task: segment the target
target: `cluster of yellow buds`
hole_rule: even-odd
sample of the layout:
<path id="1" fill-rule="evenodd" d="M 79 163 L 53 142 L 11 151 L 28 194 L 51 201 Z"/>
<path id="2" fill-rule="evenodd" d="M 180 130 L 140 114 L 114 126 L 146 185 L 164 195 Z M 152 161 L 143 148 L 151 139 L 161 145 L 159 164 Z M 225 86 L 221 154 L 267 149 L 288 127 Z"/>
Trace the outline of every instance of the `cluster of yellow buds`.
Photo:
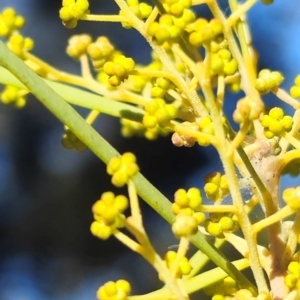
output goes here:
<path id="1" fill-rule="evenodd" d="M 192 214 L 196 210 L 200 210 L 202 203 L 202 198 L 201 193 L 199 189 L 195 187 L 193 187 L 187 190 L 187 191 L 183 189 L 179 189 L 175 192 L 174 197 L 174 202 L 172 205 L 172 212 L 176 215 L 180 213 Z"/>
<path id="2" fill-rule="evenodd" d="M 71 57 L 77 60 L 78 59 L 83 55 L 87 53 L 87 49 L 90 44 L 91 44 L 92 40 L 91 36 L 86 34 L 83 34 L 79 35 L 75 35 L 70 38 L 68 42 L 68 47 L 67 45 L 66 53 Z"/>
<path id="3" fill-rule="evenodd" d="M 235 74 L 238 70 L 238 64 L 235 58 L 233 58 L 231 52 L 227 49 L 221 49 L 216 52 L 212 54 L 211 63 L 211 75 L 222 75 L 226 76 Z"/>
<path id="4" fill-rule="evenodd" d="M 128 299 L 128 297 L 131 291 L 131 287 L 129 282 L 125 280 L 122 279 L 115 282 L 111 281 L 110 281 L 106 283 L 98 289 L 97 294 L 97 299 L 100 300 L 124 300 Z"/>
<path id="5" fill-rule="evenodd" d="M 175 41 L 177 41 L 180 36 L 181 32 L 181 29 L 177 26 L 174 23 L 172 16 L 168 14 L 166 14 L 161 16 L 158 22 L 154 22 L 149 26 L 148 30 L 148 34 L 153 37 L 155 41 L 159 44 L 162 44 L 166 42 L 171 43 Z"/>
<path id="6" fill-rule="evenodd" d="M 18 56 L 23 59 L 24 57 L 24 52 L 26 52 L 32 50 L 34 46 L 34 41 L 30 38 L 26 38 L 21 35 L 17 33 L 12 35 L 11 35 L 7 43 L 7 47 Z"/>
<path id="7" fill-rule="evenodd" d="M 298 211 L 300 208 L 300 186 L 299 186 L 295 188 L 288 188 L 283 191 L 283 200 L 293 209 Z"/>
<path id="8" fill-rule="evenodd" d="M 220 200 L 219 201 L 223 200 L 223 198 L 229 194 L 229 188 L 226 176 L 225 174 L 221 175 L 219 172 L 215 172 L 210 174 L 205 177 L 205 181 L 204 190 L 206 194 L 206 197 L 210 200 L 216 201 Z"/>
<path id="9" fill-rule="evenodd" d="M 278 107 L 273 107 L 269 112 L 269 114 L 264 115 L 261 121 L 261 123 L 264 128 L 264 132 L 265 136 L 269 139 L 282 134 L 291 130 L 293 124 L 293 120 L 291 116 L 285 116 L 284 113 L 283 109 Z"/>
<path id="10" fill-rule="evenodd" d="M 139 169 L 139 168 L 136 162 L 136 158 L 134 154 L 129 152 L 126 152 L 128 153 L 124 153 L 121 157 L 115 157 L 110 160 L 107 165 L 107 173 L 112 176 L 112 180 L 111 180 L 114 185 L 118 187 L 121 187 L 128 183 L 128 182 L 132 177 L 138 173 Z"/>
<path id="11" fill-rule="evenodd" d="M 204 226 L 206 231 L 212 236 L 214 236 L 220 238 L 224 238 L 224 232 L 232 232 L 236 231 L 239 227 L 239 224 L 235 215 L 230 214 L 230 213 L 226 214 L 216 213 L 210 213 L 210 218 L 205 220 Z"/>
<path id="12" fill-rule="evenodd" d="M 186 8 L 180 9 L 184 6 L 178 1 L 170 6 L 170 5 L 165 2 L 165 7 L 169 7 L 169 12 L 165 14 L 161 15 L 160 19 L 154 22 L 149 26 L 148 30 L 148 34 L 153 37 L 154 40 L 159 44 L 163 44 L 168 48 L 167 46 L 177 41 L 180 36 L 189 24 L 195 20 L 195 14 L 190 9 Z M 176 14 L 172 14 L 171 9 L 174 13 Z"/>
<path id="13" fill-rule="evenodd" d="M 199 125 L 199 130 L 202 132 L 213 136 L 215 132 L 214 129 L 213 122 L 212 124 L 212 119 L 208 116 L 198 119 L 200 120 L 196 123 Z M 198 143 L 202 146 L 209 146 L 210 144 L 210 140 L 204 137 L 202 137 L 197 139 Z"/>
<path id="14" fill-rule="evenodd" d="M 223 49 L 228 49 L 228 41 L 221 35 L 215 39 L 211 41 L 210 45 L 210 49 L 212 53 L 216 53 Z"/>
<path id="15" fill-rule="evenodd" d="M 194 234 L 198 231 L 198 227 L 205 219 L 204 213 L 200 212 L 201 207 L 202 203 L 202 197 L 199 189 L 193 187 L 188 190 L 180 189 L 175 192 L 174 198 L 174 202 L 172 205 L 172 212 L 176 215 L 176 219 L 172 226 L 172 230 L 174 234 L 178 237 L 187 236 Z"/>
<path id="16" fill-rule="evenodd" d="M 0 98 L 1 98 L 2 103 L 12 105 L 16 107 L 17 108 L 23 108 L 26 103 L 26 99 L 25 97 L 28 92 L 28 91 L 14 87 L 15 86 L 6 86 L 2 93 L 1 94 Z"/>
<path id="17" fill-rule="evenodd" d="M 175 276 L 176 278 L 180 278 L 184 275 L 188 275 L 191 272 L 192 268 L 192 267 L 188 259 L 185 256 L 181 258 L 179 262 L 177 273 Z M 177 255 L 178 254 L 174 251 L 168 251 L 166 254 L 164 259 L 168 268 L 169 269 L 171 270 L 174 263 L 176 259 Z"/>
<path id="18" fill-rule="evenodd" d="M 13 8 L 8 7 L 4 9 L 0 12 L 0 37 L 7 39 L 6 45 L 10 50 L 20 58 L 24 60 L 26 59 L 26 52 L 32 50 L 34 46 L 34 42 L 30 37 L 25 37 L 19 33 L 19 30 L 23 28 L 25 24 L 25 20 L 22 16 L 17 14 Z M 19 101 L 4 99 L 2 101 L 7 104 L 13 104 L 19 108 L 23 107 L 25 103 L 24 99 L 20 98 Z M 8 89 L 12 92 L 11 88 Z"/>
<path id="19" fill-rule="evenodd" d="M 226 278 L 222 280 L 222 281 L 212 285 L 204 288 L 205 293 L 212 296 L 211 300 L 230 300 L 234 299 L 253 300 L 271 300 L 269 293 L 263 292 L 262 292 L 258 295 L 253 295 L 253 293 L 248 289 L 240 289 L 235 280 L 230 277 L 226 277 Z"/>
<path id="20" fill-rule="evenodd" d="M 268 69 L 264 69 L 259 72 L 259 73 L 255 83 L 255 87 L 260 93 L 264 94 L 269 93 L 272 89 L 276 88 L 281 84 L 284 79 L 284 78 L 280 72 L 276 71 L 271 71 Z"/>
<path id="21" fill-rule="evenodd" d="M 223 27 L 220 21 L 216 19 L 213 19 L 209 21 L 206 19 L 202 18 L 198 18 L 196 21 L 188 25 L 187 25 L 186 29 L 189 33 L 189 41 L 191 45 L 195 47 L 199 47 L 203 45 L 204 44 L 209 43 L 216 39 L 221 35 L 223 31 Z"/>
<path id="22" fill-rule="evenodd" d="M 300 263 L 296 261 L 291 261 L 288 266 L 288 274 L 285 276 L 284 281 L 287 287 L 291 290 L 295 288 L 297 288 L 299 291 L 300 285 Z"/>
<path id="23" fill-rule="evenodd" d="M 127 0 L 127 4 L 133 12 L 137 18 L 142 19 L 148 18 L 152 11 L 152 7 L 148 4 L 144 2 L 140 2 L 137 0 Z M 131 25 L 127 22 L 122 22 L 123 27 L 129 29 L 131 28 Z M 119 13 L 120 16 L 124 16 L 125 15 L 123 11 L 121 9 Z"/>
<path id="24" fill-rule="evenodd" d="M 299 75 L 295 77 L 294 83 L 295 85 L 291 87 L 290 92 L 291 96 L 298 99 L 300 98 L 300 75 Z"/>
<path id="25" fill-rule="evenodd" d="M 138 122 L 133 121 L 126 119 L 122 118 L 124 119 L 121 119 L 122 128 L 121 132 L 124 137 L 129 137 L 136 136 L 140 137 L 143 136 L 147 139 L 151 141 L 155 140 L 160 136 L 166 136 L 170 133 L 169 132 L 166 128 L 159 127 L 157 126 L 153 128 L 147 128 L 142 124 Z"/>
<path id="26" fill-rule="evenodd" d="M 212 300 L 222 300 L 233 299 L 234 294 L 237 292 L 238 288 L 236 283 L 235 280 L 230 277 L 226 277 L 220 282 L 209 287 L 205 288 L 205 293 L 209 295 L 212 295 Z M 236 298 L 239 299 L 247 299 L 249 298 L 242 297 L 240 298 Z"/>
<path id="27" fill-rule="evenodd" d="M 115 50 L 114 46 L 111 44 L 107 37 L 103 36 L 101 36 L 97 38 L 95 42 L 91 43 L 88 47 L 87 51 L 92 61 L 92 63 L 95 69 L 100 69 L 98 68 L 104 67 L 103 66 L 107 60 L 108 61 L 112 59 L 111 57 L 113 54 Z"/>
<path id="28" fill-rule="evenodd" d="M 163 127 L 165 127 L 169 125 L 171 120 L 173 120 L 177 115 L 178 111 L 176 107 L 174 105 L 170 104 L 166 104 L 166 102 L 161 98 L 157 98 L 150 101 L 145 105 L 145 114 L 143 118 L 143 125 L 147 128 L 154 128 L 158 126 Z"/>
<path id="29" fill-rule="evenodd" d="M 62 7 L 59 12 L 59 15 L 64 25 L 68 28 L 72 28 L 76 27 L 78 20 L 84 16 L 84 15 L 89 13 L 89 4 L 88 0 L 63 0 L 62 5 Z"/>
<path id="30" fill-rule="evenodd" d="M 178 17 L 182 16 L 185 10 L 189 9 L 192 5 L 192 1 L 190 0 L 165 0 L 161 2 L 163 2 L 163 6 L 167 13 L 172 15 Z"/>
<path id="31" fill-rule="evenodd" d="M 215 300 L 225 300 L 227 297 L 231 299 L 230 295 L 231 296 L 232 296 L 237 292 L 238 288 L 236 284 L 235 280 L 230 277 L 227 277 L 223 279 L 223 280 L 219 285 L 217 289 L 219 291 L 213 295 L 212 299 Z M 240 299 L 249 299 L 247 298 L 237 298 Z"/>
<path id="32" fill-rule="evenodd" d="M 103 66 L 103 72 L 109 76 L 108 81 L 110 85 L 115 87 L 120 85 L 124 80 L 128 78 L 130 72 L 134 70 L 135 66 L 135 63 L 133 59 L 129 57 L 125 57 L 124 55 L 116 55 L 113 59 L 112 61 L 107 61 Z"/>
<path id="33" fill-rule="evenodd" d="M 90 42 L 89 38 L 84 38 L 79 46 L 88 54 L 92 62 L 94 68 L 99 72 L 98 77 L 98 81 L 107 85 L 107 88 L 113 89 L 113 88 L 118 86 L 126 79 L 128 79 L 128 77 L 135 67 L 135 61 L 130 57 L 124 56 L 121 52 L 116 50 L 115 48 L 105 36 L 99 36 L 95 42 Z M 80 49 L 76 50 L 79 51 Z"/>
<path id="34" fill-rule="evenodd" d="M 6 45 L 10 50 L 22 59 L 25 59 L 25 52 L 32 50 L 34 46 L 34 43 L 32 39 L 23 37 L 18 31 L 23 28 L 25 24 L 25 20 L 23 16 L 17 14 L 13 8 L 9 7 L 3 9 L 0 13 L 0 38 L 4 38 L 7 39 Z M 27 90 L 8 85 L 7 84 L 1 92 L 0 97 L 2 103 L 8 105 L 12 106 L 19 109 L 23 108 L 27 103 L 26 96 L 29 92 Z"/>
<path id="35" fill-rule="evenodd" d="M 93 206 L 92 209 L 95 221 L 91 225 L 91 233 L 97 237 L 104 240 L 108 239 L 114 232 L 115 229 L 125 227 L 125 217 L 123 213 L 127 208 L 129 202 L 126 196 L 120 195 L 116 196 L 111 192 L 106 192 L 102 194 L 100 201 L 99 199 Z"/>
<path id="36" fill-rule="evenodd" d="M 157 78 L 153 84 L 151 90 L 151 97 L 154 98 L 163 98 L 168 91 L 169 89 L 173 87 L 173 85 L 168 79 L 160 77 L 161 78 Z"/>
<path id="37" fill-rule="evenodd" d="M 25 23 L 25 19 L 21 16 L 16 14 L 16 11 L 12 8 L 6 8 L 1 11 L 0 16 L 0 37 L 8 38 L 9 36 L 17 30 L 21 29 L 24 25 Z"/>
<path id="38" fill-rule="evenodd" d="M 142 77 L 137 75 L 133 75 L 128 78 L 128 80 L 127 85 L 129 90 L 133 91 L 137 93 L 142 93 L 147 83 L 149 82 L 147 78 L 146 77 Z"/>

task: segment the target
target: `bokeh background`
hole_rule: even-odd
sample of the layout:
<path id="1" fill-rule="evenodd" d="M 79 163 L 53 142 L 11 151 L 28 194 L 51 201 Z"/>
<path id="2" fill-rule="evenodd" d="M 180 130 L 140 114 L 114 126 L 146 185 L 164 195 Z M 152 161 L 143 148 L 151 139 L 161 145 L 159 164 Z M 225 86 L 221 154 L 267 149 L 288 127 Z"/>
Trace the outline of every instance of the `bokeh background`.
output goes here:
<path id="1" fill-rule="evenodd" d="M 133 284 L 133 293 L 146 293 L 158 286 L 159 282 L 155 273 L 149 265 L 136 255 L 131 253 L 113 238 L 105 242 L 96 239 L 89 233 L 89 227 L 92 220 L 91 207 L 103 192 L 113 189 L 105 172 L 105 165 L 89 151 L 78 153 L 64 149 L 60 143 L 63 130 L 62 125 L 33 98 L 30 99 L 26 108 L 18 111 L 0 104 L 0 300 L 28 299 L 33 300 L 61 300 L 94 299 L 97 288 L 106 281 L 125 278 Z M 115 45 L 128 55 L 134 57 L 140 63 L 148 63 L 150 58 L 150 49 L 144 40 L 134 30 L 125 30 L 118 24 L 80 22 L 76 29 L 71 30 L 64 28 L 58 17 L 58 11 L 61 5 L 61 0 L 44 1 L 38 0 L 0 0 L 0 10 L 8 6 L 16 8 L 17 12 L 26 17 L 27 23 L 23 33 L 36 41 L 33 53 L 60 69 L 79 74 L 79 65 L 65 55 L 67 40 L 72 34 L 88 32 L 95 38 L 100 35 L 107 35 Z M 132 151 L 136 154 L 143 174 L 170 199 L 178 187 L 202 186 L 205 173 L 221 170 L 221 165 L 211 148 L 202 149 L 195 147 L 188 149 L 175 148 L 167 138 L 152 142 L 139 139 L 123 139 L 120 134 L 119 120 L 102 115 L 94 126 L 119 152 Z M 293 83 L 293 79 L 300 71 L 300 15 L 298 0 L 283 1 L 275 0 L 274 5 L 267 7 L 258 2 L 249 15 L 249 21 L 253 34 L 253 43 L 259 54 L 260 68 L 268 68 L 282 71 L 285 76 L 283 87 L 289 89 Z M 173 238 L 168 225 L 154 214 L 147 206 L 143 205 L 146 227 L 159 253 L 163 253 L 169 248 L 177 245 L 177 239 Z M 115 13 L 119 10 L 113 0 L 98 1 L 90 0 L 91 12 L 96 13 Z M 228 112 L 232 111 L 237 97 L 226 100 Z M 269 105 L 281 105 L 270 95 L 266 100 Z M 291 185 L 293 180 L 289 177 L 284 177 L 283 186 Z M 224 11 L 229 12 L 226 1 L 222 1 Z M 206 9 L 198 11 L 199 15 L 208 15 Z M 84 116 L 88 113 L 84 110 L 79 110 Z"/>

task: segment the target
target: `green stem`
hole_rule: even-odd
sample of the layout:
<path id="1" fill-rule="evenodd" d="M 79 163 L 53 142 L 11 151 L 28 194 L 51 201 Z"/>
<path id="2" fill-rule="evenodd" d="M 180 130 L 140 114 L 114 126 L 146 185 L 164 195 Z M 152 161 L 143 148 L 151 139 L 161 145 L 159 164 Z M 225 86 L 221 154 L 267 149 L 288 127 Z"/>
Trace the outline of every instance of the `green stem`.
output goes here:
<path id="1" fill-rule="evenodd" d="M 103 15 L 87 14 L 80 18 L 80 20 L 90 21 L 105 22 L 126 22 L 127 18 L 123 16 L 119 15 Z"/>
<path id="2" fill-rule="evenodd" d="M 239 6 L 235 5 L 235 9 L 231 11 L 233 12 L 232 13 L 228 19 L 228 23 L 231 25 L 233 25 L 242 15 L 247 13 L 250 9 L 257 1 L 258 0 L 248 0 L 248 1 L 240 5 Z M 229 3 L 234 3 L 231 1 L 229 1 Z M 234 5 L 236 3 L 235 1 Z"/>
<path id="3" fill-rule="evenodd" d="M 144 111 L 135 106 L 120 102 L 115 101 L 107 98 L 100 95 L 95 94 L 91 92 L 85 91 L 76 87 L 72 87 L 65 84 L 55 82 L 48 80 L 40 79 L 49 86 L 66 101 L 72 104 L 83 107 L 89 109 L 98 111 L 105 114 L 120 118 L 126 118 L 134 121 L 141 122 L 143 117 Z M 27 89 L 25 85 L 19 80 L 10 72 L 6 69 L 0 66 L 0 83 L 7 85 L 11 85 L 19 88 L 23 88 Z"/>
<path id="4" fill-rule="evenodd" d="M 227 276 L 221 268 L 215 268 L 210 270 L 186 280 L 183 280 L 182 283 L 184 288 L 189 294 L 197 291 L 213 284 L 223 279 Z M 129 298 L 130 300 L 157 299 L 168 299 L 169 294 L 167 289 L 164 287 L 160 289 L 145 295 L 137 296 L 130 296 Z M 234 261 L 233 264 L 237 269 L 242 270 L 249 267 L 249 263 L 248 260 L 243 258 L 239 260 Z"/>

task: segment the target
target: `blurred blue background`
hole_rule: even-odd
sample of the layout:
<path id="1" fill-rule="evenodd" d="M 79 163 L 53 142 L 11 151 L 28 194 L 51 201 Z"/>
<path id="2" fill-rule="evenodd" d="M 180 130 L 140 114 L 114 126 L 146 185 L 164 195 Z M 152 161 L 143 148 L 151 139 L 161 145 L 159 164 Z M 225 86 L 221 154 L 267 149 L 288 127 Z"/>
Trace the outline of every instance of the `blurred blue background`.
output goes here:
<path id="1" fill-rule="evenodd" d="M 0 105 L 0 300 L 32 299 L 59 300 L 94 299 L 97 288 L 108 280 L 127 279 L 133 284 L 133 293 L 145 293 L 156 287 L 159 283 L 156 274 L 149 265 L 136 255 L 131 253 L 112 237 L 107 243 L 94 238 L 88 230 L 92 220 L 91 207 L 103 192 L 113 189 L 105 172 L 105 165 L 88 151 L 81 153 L 65 150 L 60 143 L 63 129 L 60 123 L 32 97 L 25 109 L 19 111 Z M 57 15 L 62 1 L 16 0 L 0 0 L 0 10 L 8 6 L 16 8 L 18 13 L 26 17 L 27 23 L 23 33 L 36 41 L 33 53 L 60 69 L 75 73 L 79 73 L 79 65 L 64 54 L 68 37 L 76 33 L 90 32 L 94 37 L 101 35 L 107 35 L 115 45 L 128 55 L 136 58 L 139 63 L 147 63 L 150 58 L 150 50 L 144 40 L 133 30 L 127 31 L 118 24 L 80 22 L 76 29 L 71 30 L 64 28 Z M 169 139 L 163 139 L 153 142 L 137 139 L 123 140 L 119 132 L 119 121 L 102 115 L 94 126 L 121 152 L 132 151 L 136 153 L 143 174 L 170 199 L 177 187 L 201 186 L 206 173 L 221 170 L 221 165 L 211 148 L 202 149 L 195 147 L 188 149 L 174 148 Z M 275 1 L 274 5 L 267 7 L 258 3 L 249 14 L 249 21 L 253 34 L 253 43 L 258 51 L 260 68 L 268 68 L 282 71 L 285 76 L 283 87 L 287 89 L 293 84 L 293 79 L 300 71 L 300 14 L 298 0 L 282 1 Z M 172 236 L 166 223 L 155 216 L 149 208 L 143 205 L 146 218 L 146 227 L 160 254 L 178 242 Z M 117 13 L 117 7 L 113 0 L 99 1 L 91 0 L 90 4 L 92 13 Z M 226 102 L 229 111 L 233 109 L 236 98 Z M 268 104 L 279 105 L 272 96 L 267 98 Z M 283 185 L 292 185 L 290 177 L 285 177 Z M 224 11 L 228 12 L 226 2 L 222 0 Z M 82 114 L 86 116 L 87 111 L 81 110 Z"/>

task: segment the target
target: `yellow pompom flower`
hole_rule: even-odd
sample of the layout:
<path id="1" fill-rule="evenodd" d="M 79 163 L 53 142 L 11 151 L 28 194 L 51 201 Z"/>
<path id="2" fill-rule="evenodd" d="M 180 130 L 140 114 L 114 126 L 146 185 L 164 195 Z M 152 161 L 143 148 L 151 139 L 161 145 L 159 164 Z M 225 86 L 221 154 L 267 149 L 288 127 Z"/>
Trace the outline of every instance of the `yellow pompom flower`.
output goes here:
<path id="1" fill-rule="evenodd" d="M 284 79 L 284 78 L 280 72 L 276 71 L 271 71 L 267 69 L 262 69 L 259 73 L 255 83 L 255 87 L 261 94 L 265 94 L 271 92 L 269 91 L 275 88 L 276 88 L 281 84 Z"/>
<path id="2" fill-rule="evenodd" d="M 190 207 L 193 210 L 199 209 L 201 207 L 202 203 L 202 199 L 201 195 L 200 190 L 194 187 L 186 191 L 184 189 L 180 189 L 175 192 L 175 203 L 182 208 Z"/>
<path id="3" fill-rule="evenodd" d="M 86 14 L 90 13 L 89 12 L 88 7 L 89 9 L 89 4 L 88 0 L 63 0 L 62 5 L 62 7 L 59 12 L 59 15 L 64 25 L 68 28 L 72 28 L 76 27 L 77 23 L 78 20 Z"/>
<path id="4" fill-rule="evenodd" d="M 6 38 L 7 38 L 11 35 L 17 30 L 21 29 L 23 27 L 25 23 L 25 19 L 21 16 L 16 14 L 16 12 L 13 8 L 9 7 L 4 9 L 3 9 L 1 13 L 0 14 L 0 36 Z"/>
<path id="5" fill-rule="evenodd" d="M 81 34 L 83 35 L 75 35 L 70 38 L 68 42 L 68 46 L 66 50 L 67 54 L 71 57 L 75 59 L 79 59 L 82 55 L 87 53 L 87 49 L 90 44 L 91 44 L 92 40 L 90 36 L 86 34 Z"/>
<path id="6" fill-rule="evenodd" d="M 178 115 L 178 110 L 175 106 L 171 104 L 166 104 L 165 100 L 160 98 L 157 98 L 153 100 L 148 102 L 145 106 L 145 114 L 143 118 L 143 125 L 147 128 L 166 127 L 170 125 L 170 121 L 177 117 L 177 113 Z"/>
<path id="7" fill-rule="evenodd" d="M 124 153 L 121 157 L 115 157 L 111 159 L 107 165 L 107 173 L 112 176 L 112 182 L 115 186 L 120 187 L 121 187 L 128 183 L 128 179 L 129 181 L 133 176 L 137 174 L 139 170 L 139 168 L 136 162 L 136 158 L 134 154 L 129 152 L 126 152 L 128 153 Z"/>
<path id="8" fill-rule="evenodd" d="M 186 257 L 182 257 L 180 260 L 176 276 L 176 278 L 181 278 L 183 275 L 187 275 L 191 272 L 192 268 L 191 264 L 190 264 L 188 259 Z M 177 254 L 175 251 L 168 251 L 165 256 L 164 261 L 165 259 L 168 268 L 171 269 L 174 262 L 176 260 Z"/>
<path id="9" fill-rule="evenodd" d="M 24 107 L 26 103 L 26 99 L 25 97 L 27 93 L 28 95 L 28 91 L 24 90 L 25 89 L 20 89 L 13 86 L 6 86 L 2 93 L 1 92 L 0 98 L 3 104 L 11 105 L 19 109 Z"/>
<path id="10" fill-rule="evenodd" d="M 205 230 L 212 236 L 219 237 L 217 238 L 222 238 L 224 237 L 223 232 L 223 230 L 221 226 L 218 222 L 214 222 L 210 219 L 207 219 L 204 224 Z"/>
<path id="11" fill-rule="evenodd" d="M 128 78 L 130 72 L 134 70 L 135 66 L 135 63 L 133 59 L 129 57 L 125 57 L 124 55 L 119 54 L 114 57 L 112 61 L 108 61 L 104 63 L 103 67 L 103 71 L 109 76 L 108 81 L 112 86 L 119 86 L 124 80 Z"/>
<path id="12" fill-rule="evenodd" d="M 94 67 L 97 70 L 101 69 L 106 62 L 112 59 L 113 53 L 114 55 L 115 50 L 114 46 L 111 44 L 108 38 L 104 36 L 101 36 L 97 38 L 95 42 L 89 44 L 88 49 L 87 47 L 87 52 L 91 59 Z"/>
<path id="13" fill-rule="evenodd" d="M 131 291 L 131 287 L 129 282 L 123 279 L 117 281 L 116 282 L 110 281 L 106 283 L 98 289 L 97 294 L 97 299 L 100 300 L 126 300 L 128 297 Z"/>
<path id="14" fill-rule="evenodd" d="M 30 38 L 26 38 L 21 35 L 17 33 L 12 35 L 11 35 L 7 43 L 8 48 L 18 56 L 22 59 L 24 59 L 24 53 L 33 49 L 34 45 L 34 43 L 32 39 Z"/>
<path id="15" fill-rule="evenodd" d="M 124 227 L 125 223 L 125 217 L 123 213 L 127 208 L 129 204 L 128 197 L 121 195 L 116 196 L 111 192 L 106 192 L 102 194 L 100 199 L 93 204 L 92 210 L 94 217 L 95 221 L 91 225 L 90 229 L 92 234 L 96 236 L 101 239 L 106 239 L 110 237 L 113 233 L 115 229 Z"/>
<path id="16" fill-rule="evenodd" d="M 283 199 L 291 208 L 295 210 L 299 210 L 300 208 L 300 186 L 299 186 L 295 188 L 288 188 L 283 191 Z"/>
<path id="17" fill-rule="evenodd" d="M 213 172 L 205 177 L 205 181 L 204 190 L 208 199 L 214 201 L 218 200 L 222 200 L 223 198 L 229 194 L 229 188 L 226 176 L 225 174 L 222 175 L 218 172 Z"/>
<path id="18" fill-rule="evenodd" d="M 200 18 L 199 18 L 192 23 L 186 26 L 185 30 L 189 32 L 189 41 L 191 45 L 195 47 L 199 47 L 203 45 L 211 42 L 216 39 L 216 38 L 222 34 L 223 29 L 222 25 L 220 21 L 216 19 L 213 19 L 208 22 L 206 19 Z"/>
<path id="19" fill-rule="evenodd" d="M 282 134 L 285 132 L 289 132 L 291 129 L 293 124 L 293 120 L 291 116 L 285 116 L 283 111 L 280 107 L 275 107 L 270 110 L 268 115 L 264 115 L 262 118 L 261 123 L 264 128 L 264 133 L 267 138 L 272 138 L 277 135 L 277 136 Z"/>
<path id="20" fill-rule="evenodd" d="M 295 85 L 291 87 L 290 92 L 291 96 L 298 99 L 300 98 L 300 75 L 297 75 L 296 79 L 295 77 L 294 83 Z"/>
<path id="21" fill-rule="evenodd" d="M 300 266 L 299 262 L 295 261 L 291 261 L 288 266 L 288 274 L 285 276 L 284 281 L 284 282 L 288 288 L 292 289 L 299 285 L 300 273 Z"/>

